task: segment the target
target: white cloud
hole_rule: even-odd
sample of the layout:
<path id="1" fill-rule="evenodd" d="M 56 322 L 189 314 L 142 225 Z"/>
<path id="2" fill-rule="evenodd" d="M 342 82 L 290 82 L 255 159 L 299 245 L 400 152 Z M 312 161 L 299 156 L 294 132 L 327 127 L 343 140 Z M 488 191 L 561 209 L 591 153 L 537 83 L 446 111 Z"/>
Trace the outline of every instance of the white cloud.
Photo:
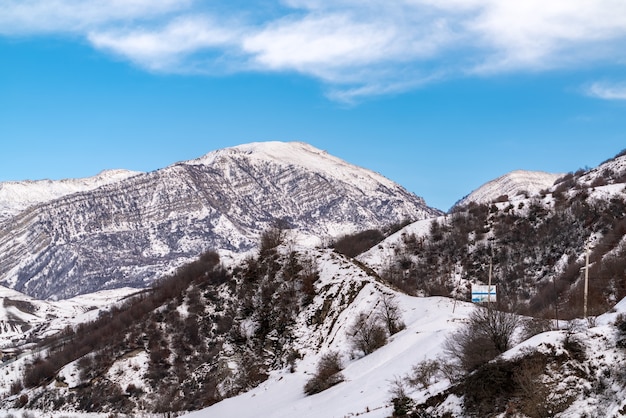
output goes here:
<path id="1" fill-rule="evenodd" d="M 109 51 L 126 58 L 153 71 L 182 72 L 187 57 L 201 51 L 209 49 L 228 48 L 235 44 L 241 35 L 236 31 L 222 26 L 211 19 L 206 17 L 187 16 L 174 19 L 162 28 L 152 29 L 145 29 L 94 31 L 88 34 L 89 41 L 97 48 Z"/>
<path id="2" fill-rule="evenodd" d="M 85 36 L 95 47 L 125 58 L 152 71 L 181 72 L 198 71 L 210 73 L 230 71 L 294 71 L 322 80 L 333 98 L 344 100 L 411 89 L 431 80 L 479 74 L 483 75 L 527 71 L 542 71 L 610 63 L 622 65 L 626 57 L 623 48 L 626 38 L 626 0 L 371 0 L 274 0 L 283 6 L 284 13 L 253 14 L 231 8 L 212 8 L 211 4 L 192 0 L 0 0 L 0 34 L 72 33 Z"/>
<path id="3" fill-rule="evenodd" d="M 397 36 L 394 28 L 373 22 L 356 22 L 344 15 L 331 15 L 327 16 L 307 16 L 302 19 L 280 21 L 243 40 L 243 50 L 253 55 L 259 64 L 271 69 L 295 69 L 306 72 L 310 67 L 335 68 L 356 65 L 366 65 L 385 58 L 386 50 L 391 47 Z"/>
<path id="4" fill-rule="evenodd" d="M 589 86 L 586 92 L 589 96 L 601 99 L 608 100 L 626 100 L 626 83 L 615 83 L 599 82 L 595 82 Z"/>
<path id="5" fill-rule="evenodd" d="M 541 70 L 581 64 L 589 60 L 604 59 L 620 50 L 626 36 L 626 2 L 619 0 L 573 0 L 551 1 L 540 0 L 506 1 L 493 0 L 484 2 L 482 9 L 469 23 L 468 27 L 479 39 L 485 50 L 479 70 L 493 72 L 528 70 Z"/>
<path id="6" fill-rule="evenodd" d="M 73 32 L 84 33 L 98 26 L 109 24 L 125 24 L 128 20 L 153 18 L 164 15 L 190 7 L 194 0 L 0 0 L 0 34 L 11 35 L 24 35 L 46 33 L 64 33 Z"/>

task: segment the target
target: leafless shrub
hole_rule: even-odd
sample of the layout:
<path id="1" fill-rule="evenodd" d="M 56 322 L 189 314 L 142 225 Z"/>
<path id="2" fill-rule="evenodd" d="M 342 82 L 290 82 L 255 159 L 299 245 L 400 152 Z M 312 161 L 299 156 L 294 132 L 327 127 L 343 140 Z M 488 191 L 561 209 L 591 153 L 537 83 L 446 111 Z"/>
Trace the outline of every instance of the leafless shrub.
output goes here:
<path id="1" fill-rule="evenodd" d="M 53 378 L 56 373 L 55 367 L 49 360 L 45 360 L 40 358 L 36 358 L 33 362 L 26 370 L 24 373 L 23 382 L 26 387 L 30 388 L 38 386 L 40 384 Z"/>
<path id="2" fill-rule="evenodd" d="M 406 327 L 402 319 L 402 313 L 399 307 L 396 297 L 392 294 L 383 293 L 378 305 L 377 312 L 380 319 L 385 325 L 390 335 L 393 335 Z"/>
<path id="3" fill-rule="evenodd" d="M 384 239 L 384 235 L 380 230 L 372 229 L 373 230 L 368 230 L 354 234 L 342 236 L 335 242 L 334 247 L 336 251 L 349 257 L 355 257 L 377 244 Z"/>
<path id="4" fill-rule="evenodd" d="M 586 360 L 586 347 L 579 334 L 582 326 L 578 321 L 570 321 L 566 330 L 562 343 L 565 350 L 567 350 L 571 357 L 578 361 L 582 362 Z"/>
<path id="5" fill-rule="evenodd" d="M 441 375 L 453 384 L 455 384 L 461 381 L 465 375 L 465 372 L 460 366 L 457 362 L 441 358 L 443 359 L 439 359 L 439 368 Z"/>
<path id="6" fill-rule="evenodd" d="M 408 394 L 406 390 L 404 378 L 403 380 L 401 377 L 396 376 L 391 382 L 391 386 L 389 390 L 391 397 L 391 401 L 394 407 L 394 409 L 392 417 L 403 417 L 408 415 L 411 411 L 414 405 L 414 401 Z"/>
<path id="7" fill-rule="evenodd" d="M 272 225 L 261 234 L 260 241 L 260 247 L 259 251 L 262 256 L 266 255 L 280 245 L 284 244 L 287 236 L 287 230 L 289 226 L 287 222 L 282 220 L 276 220 Z"/>
<path id="8" fill-rule="evenodd" d="M 526 415 L 533 418 L 539 418 L 549 416 L 553 405 L 547 401 L 550 394 L 550 388 L 541 379 L 546 363 L 545 357 L 539 354 L 532 354 L 523 358 L 514 370 L 513 379 L 516 385 L 517 396 L 519 400 L 519 409 Z"/>
<path id="9" fill-rule="evenodd" d="M 597 316 L 589 316 L 586 318 L 587 324 L 590 328 L 596 327 L 597 325 Z"/>
<path id="10" fill-rule="evenodd" d="M 467 372 L 472 371 L 510 348 L 513 335 L 519 323 L 518 315 L 481 307 L 474 310 L 470 315 L 468 324 L 445 341 L 444 348 L 445 352 L 458 363 L 461 368 Z"/>
<path id="11" fill-rule="evenodd" d="M 524 320 L 521 324 L 522 328 L 522 340 L 526 340 L 534 336 L 544 332 L 550 331 L 552 328 L 551 321 L 547 319 L 541 318 L 532 318 Z"/>
<path id="12" fill-rule="evenodd" d="M 265 370 L 265 366 L 257 359 L 252 358 L 252 356 L 245 356 L 239 363 L 238 385 L 244 390 L 250 389 L 267 380 L 268 376 Z"/>
<path id="13" fill-rule="evenodd" d="M 23 389 L 24 388 L 22 383 L 21 380 L 17 380 L 13 382 L 12 382 L 10 386 L 10 395 L 16 395 L 20 393 Z"/>
<path id="14" fill-rule="evenodd" d="M 365 312 L 360 312 L 355 321 L 349 329 L 352 345 L 355 351 L 359 351 L 366 355 L 371 353 L 377 349 L 383 346 L 387 343 L 387 335 L 384 327 L 376 315 L 368 316 Z"/>
<path id="15" fill-rule="evenodd" d="M 432 381 L 440 372 L 440 363 L 435 360 L 425 360 L 413 366 L 411 373 L 407 378 L 407 382 L 413 387 L 420 389 L 427 389 L 431 385 Z"/>
<path id="16" fill-rule="evenodd" d="M 334 350 L 323 355 L 318 364 L 315 375 L 305 384 L 304 391 L 307 395 L 310 395 L 321 392 L 345 380 L 341 371 L 343 367 L 339 353 Z"/>
<path id="17" fill-rule="evenodd" d="M 479 367 L 476 371 L 465 378 L 463 388 L 465 401 L 464 406 L 470 416 L 494 416 L 505 411 L 508 416 L 525 416 L 533 418 L 540 418 L 553 415 L 556 411 L 564 409 L 550 400 L 551 390 L 548 384 L 543 381 L 542 377 L 548 360 L 544 354 L 534 351 L 524 352 L 522 357 L 510 360 L 498 360 L 487 363 Z"/>
<path id="18" fill-rule="evenodd" d="M 20 395 L 16 402 L 16 407 L 19 408 L 24 408 L 28 403 L 29 399 L 28 395 L 25 394 L 21 394 L 23 395 Z"/>

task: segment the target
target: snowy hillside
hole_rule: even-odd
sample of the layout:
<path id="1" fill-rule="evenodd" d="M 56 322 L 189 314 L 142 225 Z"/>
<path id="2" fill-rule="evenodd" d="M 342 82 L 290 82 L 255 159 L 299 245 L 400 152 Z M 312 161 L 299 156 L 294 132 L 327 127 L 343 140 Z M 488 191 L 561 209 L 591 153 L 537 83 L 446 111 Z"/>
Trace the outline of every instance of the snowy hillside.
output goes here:
<path id="1" fill-rule="evenodd" d="M 485 203 L 490 203 L 503 196 L 507 196 L 510 199 L 516 196 L 525 194 L 529 196 L 537 195 L 539 191 L 550 188 L 558 178 L 562 177 L 562 174 L 553 174 L 549 173 L 532 171 L 516 170 L 491 181 L 483 185 L 456 203 L 455 206 L 461 206 L 472 202 L 480 204 Z"/>
<path id="2" fill-rule="evenodd" d="M 8 348 L 15 349 L 62 331 L 67 326 L 81 323 L 94 318 L 100 308 L 107 308 L 131 294 L 137 293 L 139 289 L 124 288 L 83 295 L 61 301 L 44 301 L 33 298 L 11 289 L 0 286 L 0 350 Z"/>
<path id="3" fill-rule="evenodd" d="M 367 416 L 376 417 L 388 416 L 390 411 L 389 380 L 410 370 L 412 365 L 426 359 L 433 359 L 440 355 L 443 340 L 459 326 L 472 308 L 469 304 L 442 298 L 415 298 L 393 291 L 352 261 L 329 250 L 312 250 L 302 247 L 298 249 L 300 256 L 317 261 L 318 277 L 315 283 L 315 296 L 295 318 L 283 351 L 300 353 L 292 366 L 273 366 L 268 379 L 257 387 L 237 397 L 220 402 L 197 416 L 213 416 L 288 417 L 295 413 L 304 417 L 343 416 L 371 411 Z M 107 367 L 106 376 L 100 377 L 121 388 L 133 387 L 141 389 L 142 403 L 147 406 L 157 404 L 159 397 L 167 396 L 163 391 L 154 392 L 147 373 L 151 369 L 151 349 L 133 347 Z M 388 344 L 368 355 L 354 351 L 352 329 L 356 317 L 363 313 L 374 321 L 380 311 L 383 298 L 395 301 L 399 307 L 400 319 L 407 327 L 391 336 Z M 313 374 L 321 356 L 330 351 L 338 351 L 345 366 L 343 373 L 346 381 L 327 391 L 308 397 L 304 396 L 303 387 Z M 89 388 L 89 382 L 82 379 L 77 362 L 71 362 L 57 373 L 64 386 L 52 382 L 27 394 L 29 398 L 38 399 L 37 408 L 47 404 L 44 399 L 70 399 L 79 388 Z M 227 365 L 233 374 L 238 374 L 242 359 L 236 354 L 245 348 L 222 342 L 223 350 L 217 363 Z M 240 321 L 249 334 L 245 346 L 252 344 L 254 331 L 259 325 L 252 317 Z M 212 318 L 221 311 L 218 306 L 227 311 L 224 301 L 209 302 L 206 308 Z M 185 318 L 192 309 L 187 302 L 175 309 Z M 9 376 L 19 376 L 19 365 L 11 365 Z M 75 411 L 76 405 L 68 400 L 64 404 L 67 412 Z M 265 355 L 274 350 L 276 342 L 265 344 Z M 6 389 L 11 381 L 6 377 L 0 380 Z M 208 364 L 195 371 L 200 373 L 214 366 Z M 219 386 L 228 385 L 232 378 L 224 378 Z M 269 341 L 277 341 L 277 336 L 270 332 Z M 242 351 L 248 355 L 255 355 L 256 350 Z M 226 286 L 219 294 L 226 296 Z M 3 405 L 11 405 L 11 399 Z"/>
<path id="4" fill-rule="evenodd" d="M 79 179 L 49 180 L 4 182 L 0 183 L 0 221 L 16 214 L 30 206 L 57 199 L 70 194 L 89 191 L 104 185 L 111 184 L 141 173 L 127 170 L 106 170 L 93 177 Z"/>
<path id="5" fill-rule="evenodd" d="M 419 238 L 428 236 L 432 222 L 436 220 L 440 222 L 446 220 L 445 215 L 413 222 L 415 223 L 410 224 L 386 238 L 382 242 L 365 252 L 359 255 L 357 259 L 369 267 L 373 269 L 379 274 L 392 263 L 394 263 L 398 253 L 403 247 L 403 240 L 408 236 L 414 235 Z"/>
<path id="6" fill-rule="evenodd" d="M 84 293 L 127 286 L 144 287 L 211 247 L 225 254 L 245 252 L 255 248 L 259 234 L 277 220 L 298 231 L 301 241 L 315 245 L 340 235 L 369 228 L 380 228 L 409 219 L 423 219 L 439 214 L 437 210 L 427 207 L 423 200 L 383 177 L 366 169 L 353 166 L 306 144 L 270 142 L 253 144 L 212 152 L 199 159 L 180 163 L 147 174 L 138 174 L 92 190 L 76 193 L 28 207 L 0 223 L 0 284 L 40 298 L 65 298 Z"/>
<path id="7" fill-rule="evenodd" d="M 329 250 L 312 249 L 289 244 L 256 260 L 248 259 L 232 271 L 238 276 L 200 282 L 179 294 L 118 336 L 123 345 L 116 348 L 101 343 L 93 353 L 59 368 L 55 378 L 44 380 L 42 385 L 7 398 L 2 405 L 8 409 L 26 395 L 36 413 L 59 408 L 79 418 L 82 408 L 95 408 L 82 401 L 98 396 L 97 411 L 132 413 L 137 407 L 166 412 L 182 401 L 189 406 L 226 398 L 205 409 L 188 414 L 194 418 L 230 416 L 246 417 L 335 416 L 389 417 L 393 412 L 396 383 L 404 384 L 410 403 L 419 413 L 434 417 L 497 416 L 477 412 L 469 380 L 454 381 L 439 372 L 430 377 L 426 387 L 408 386 L 407 381 L 417 366 L 430 363 L 443 364 L 450 361 L 444 345 L 465 327 L 476 306 L 442 297 L 412 297 L 392 289 L 359 263 Z M 625 405 L 626 390 L 619 367 L 625 359 L 626 325 L 620 337 L 617 325 L 626 309 L 626 300 L 617 305 L 611 313 L 585 321 L 561 322 L 561 331 L 544 332 L 524 342 L 525 328 L 520 323 L 511 348 L 485 367 L 522 370 L 527 363 L 534 374 L 521 377 L 539 379 L 549 393 L 556 393 L 544 405 L 556 405 L 557 417 L 576 417 L 583 410 L 590 416 L 619 416 Z M 362 316 L 379 321 L 385 298 L 396 302 L 405 328 L 389 336 L 387 343 L 367 354 L 355 346 L 355 320 Z M 330 352 L 340 353 L 343 381 L 319 393 L 307 396 L 304 387 L 316 375 L 321 359 Z M 492 411 L 507 405 L 527 411 L 529 395 L 523 395 L 527 380 L 513 380 Z M 304 260 L 314 260 L 313 299 L 300 299 L 309 294 L 297 271 L 310 274 Z M 9 365 L 0 383 L 6 391 L 25 364 L 24 360 Z M 185 350 L 186 334 L 177 334 L 184 329 L 202 329 L 203 338 Z M 426 221 L 408 227 L 415 234 L 424 233 Z M 197 365 L 195 355 L 203 352 L 210 357 Z M 256 376 L 262 377 L 250 387 L 241 384 Z M 297 304 L 292 321 L 284 319 Z M 163 349 L 172 360 L 162 363 Z M 220 330 L 230 314 L 230 326 Z M 589 397 L 590 389 L 598 396 Z"/>
<path id="8" fill-rule="evenodd" d="M 590 186 L 625 183 L 626 181 L 626 154 L 623 152 L 616 157 L 605 162 L 583 174 L 579 179 L 579 183 L 583 185 Z"/>
<path id="9" fill-rule="evenodd" d="M 453 300 L 442 298 L 413 298 L 399 295 L 407 328 L 394 336 L 388 344 L 366 357 L 350 360 L 350 349 L 344 341 L 334 342 L 323 349 L 334 349 L 346 354 L 345 381 L 316 395 L 306 396 L 302 389 L 315 370 L 315 365 L 319 355 L 302 360 L 293 374 L 285 370 L 273 373 L 269 379 L 258 387 L 237 397 L 225 400 L 206 409 L 186 415 L 191 418 L 227 417 L 254 418 L 261 416 L 271 418 L 284 418 L 296 416 L 304 418 L 329 417 L 353 417 L 382 418 L 392 416 L 392 382 L 410 373 L 413 366 L 424 360 L 444 361 L 443 348 L 444 342 L 463 326 L 469 314 L 475 307 L 465 303 L 458 303 L 455 309 Z M 626 354 L 615 345 L 615 321 L 619 314 L 626 312 L 626 299 L 616 307 L 616 311 L 598 318 L 596 326 L 590 327 L 583 323 L 571 334 L 567 331 L 555 331 L 542 333 L 517 345 L 502 355 L 500 359 L 513 361 L 532 352 L 549 353 L 560 350 L 560 356 L 570 357 L 564 342 L 569 338 L 584 341 L 587 356 L 584 366 L 571 357 L 561 371 L 557 370 L 546 371 L 546 380 L 552 380 L 561 387 L 555 390 L 554 398 L 567 399 L 567 407 L 554 416 L 565 418 L 588 416 L 619 417 L 626 406 L 626 387 L 619 376 L 610 377 L 615 364 L 624 361 Z M 475 416 L 463 409 L 464 397 L 454 394 L 454 385 L 442 378 L 426 389 L 409 391 L 415 404 L 430 405 L 421 410 L 428 416 L 436 417 L 451 416 L 458 417 Z M 589 387 L 600 383 L 605 387 L 597 392 L 597 396 L 588 396 Z M 583 373 L 585 377 L 571 375 L 572 372 Z"/>
<path id="10" fill-rule="evenodd" d="M 454 300 L 442 298 L 419 298 L 396 294 L 399 300 L 406 329 L 393 336 L 388 344 L 367 356 L 355 359 L 351 359 L 351 349 L 345 334 L 355 315 L 342 315 L 335 325 L 334 334 L 338 334 L 338 338 L 325 343 L 317 353 L 312 353 L 297 364 L 295 373 L 284 370 L 274 372 L 267 381 L 247 393 L 223 401 L 205 410 L 189 414 L 189 418 L 227 417 L 254 418 L 260 417 L 285 418 L 297 416 L 303 418 L 359 416 L 369 418 L 390 417 L 393 411 L 390 392 L 392 380 L 409 372 L 412 366 L 423 360 L 433 360 L 441 356 L 443 342 L 462 322 L 472 308 L 468 303 L 458 303 L 454 312 Z M 339 351 L 345 360 L 345 381 L 319 394 L 305 396 L 303 389 L 305 384 L 315 372 L 315 368 L 321 356 L 327 350 Z M 364 288 L 351 310 L 357 311 L 370 310 L 375 302 L 378 290 L 373 284 Z"/>

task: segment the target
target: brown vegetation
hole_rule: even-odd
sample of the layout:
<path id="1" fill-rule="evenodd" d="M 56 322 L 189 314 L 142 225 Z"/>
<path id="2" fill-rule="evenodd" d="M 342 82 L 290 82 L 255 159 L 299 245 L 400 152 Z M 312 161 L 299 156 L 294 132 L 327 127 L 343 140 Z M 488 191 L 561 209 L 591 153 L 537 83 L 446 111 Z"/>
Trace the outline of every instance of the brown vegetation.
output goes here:
<path id="1" fill-rule="evenodd" d="M 308 395 L 312 395 L 323 391 L 343 381 L 344 378 L 341 372 L 343 368 L 339 352 L 331 351 L 322 356 L 317 366 L 315 375 L 307 382 L 304 388 L 304 392 Z"/>

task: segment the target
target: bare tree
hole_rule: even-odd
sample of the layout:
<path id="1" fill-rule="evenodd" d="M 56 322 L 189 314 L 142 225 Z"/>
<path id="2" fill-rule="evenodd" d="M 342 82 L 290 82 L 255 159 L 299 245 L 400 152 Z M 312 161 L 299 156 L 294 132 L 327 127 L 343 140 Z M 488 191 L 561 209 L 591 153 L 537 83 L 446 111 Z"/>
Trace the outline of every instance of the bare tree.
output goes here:
<path id="1" fill-rule="evenodd" d="M 259 251 L 261 255 L 266 255 L 268 252 L 285 243 L 286 238 L 289 227 L 288 223 L 284 220 L 278 219 L 273 222 L 271 226 L 264 231 L 261 235 L 260 240 L 260 247 Z"/>
<path id="2" fill-rule="evenodd" d="M 383 293 L 378 305 L 377 312 L 380 319 L 385 325 L 390 335 L 394 334 L 405 328 L 405 324 L 402 320 L 402 314 L 398 304 L 395 295 L 391 294 Z"/>
<path id="3" fill-rule="evenodd" d="M 396 376 L 391 382 L 391 386 L 389 390 L 391 397 L 391 401 L 394 407 L 393 413 L 392 417 L 400 417 L 407 416 L 414 406 L 414 400 L 409 396 L 405 386 L 405 382 L 403 378 Z"/>
<path id="4" fill-rule="evenodd" d="M 385 345 L 387 341 L 387 335 L 385 329 L 376 315 L 368 316 L 365 312 L 360 312 L 355 321 L 349 330 L 349 334 L 351 335 L 353 348 L 357 351 L 360 351 L 366 355 Z"/>
<path id="5" fill-rule="evenodd" d="M 315 375 L 306 383 L 304 390 L 307 395 L 311 395 L 322 391 L 345 380 L 341 371 L 343 367 L 339 353 L 334 350 L 323 355 L 318 363 Z"/>
<path id="6" fill-rule="evenodd" d="M 461 329 L 446 340 L 444 347 L 447 354 L 458 362 L 459 367 L 468 372 L 472 371 L 510 348 L 513 335 L 519 323 L 519 316 L 501 311 L 479 307 L 471 313 L 467 326 Z"/>

